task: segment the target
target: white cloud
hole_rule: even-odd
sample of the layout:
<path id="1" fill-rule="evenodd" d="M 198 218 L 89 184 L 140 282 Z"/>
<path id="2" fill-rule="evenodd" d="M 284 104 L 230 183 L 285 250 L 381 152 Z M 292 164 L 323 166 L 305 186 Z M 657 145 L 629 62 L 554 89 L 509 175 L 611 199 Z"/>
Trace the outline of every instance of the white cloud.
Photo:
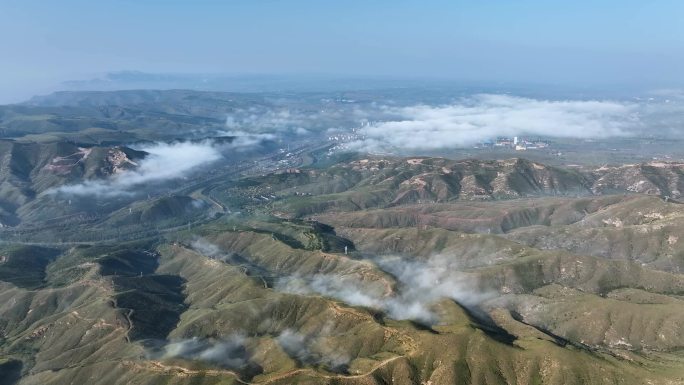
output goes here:
<path id="1" fill-rule="evenodd" d="M 156 359 L 166 359 L 179 358 L 202 361 L 206 362 L 230 369 L 241 369 L 248 365 L 250 358 L 244 347 L 246 339 L 243 335 L 235 334 L 221 340 L 215 340 L 194 338 L 171 341 L 149 352 L 150 357 Z"/>
<path id="2" fill-rule="evenodd" d="M 299 135 L 303 136 L 330 128 L 343 127 L 352 128 L 361 117 L 365 117 L 368 112 L 360 110 L 355 106 L 343 106 L 335 105 L 324 108 L 303 110 L 280 107 L 254 107 L 246 109 L 236 109 L 226 116 L 225 126 L 231 132 L 242 134 Z"/>
<path id="3" fill-rule="evenodd" d="M 216 134 L 223 136 L 228 136 L 235 137 L 236 143 L 239 143 L 241 148 L 244 148 L 258 144 L 265 140 L 274 140 L 278 138 L 275 134 L 267 133 L 249 133 L 244 131 L 236 130 L 230 130 L 228 131 L 220 131 Z"/>
<path id="4" fill-rule="evenodd" d="M 510 136 L 527 134 L 553 137 L 600 138 L 630 135 L 632 129 L 638 125 L 638 106 L 634 104 L 608 101 L 550 101 L 503 95 L 483 94 L 464 99 L 455 104 L 439 106 L 419 105 L 395 108 L 387 108 L 386 112 L 396 118 L 365 127 L 361 132 L 366 138 L 353 143 L 353 147 L 363 150 L 412 149 L 433 149 L 458 146 L 464 146 L 503 135 Z"/>
<path id="5" fill-rule="evenodd" d="M 277 336 L 276 340 L 283 350 L 290 356 L 306 364 L 323 365 L 334 371 L 339 370 L 349 363 L 350 358 L 337 344 L 331 343 L 329 328 L 325 327 L 315 335 L 307 335 L 299 333 L 291 329 L 287 329 Z"/>
<path id="6" fill-rule="evenodd" d="M 393 319 L 409 319 L 429 323 L 437 322 L 437 317 L 430 309 L 431 305 L 442 298 L 450 298 L 465 306 L 475 306 L 484 301 L 493 297 L 497 294 L 488 290 L 478 290 L 478 283 L 476 279 L 456 270 L 454 259 L 442 256 L 435 256 L 425 261 L 408 261 L 400 257 L 387 256 L 373 260 L 379 267 L 395 276 L 400 287 L 397 292 L 390 295 L 380 294 L 367 283 L 353 275 L 341 276 L 329 274 L 320 274 L 302 277 L 289 277 L 279 280 L 276 284 L 276 290 L 297 294 L 318 294 L 338 299 L 351 305 L 369 307 L 384 311 Z"/>
<path id="7" fill-rule="evenodd" d="M 51 191 L 66 194 L 85 196 L 93 195 L 107 197 L 132 194 L 140 187 L 150 183 L 158 183 L 186 176 L 197 167 L 211 163 L 221 159 L 220 147 L 209 141 L 193 142 L 161 143 L 139 148 L 149 154 L 139 162 L 138 168 L 117 173 L 106 179 L 88 181 L 78 184 L 63 186 Z"/>
<path id="8" fill-rule="evenodd" d="M 226 121 L 226 127 L 235 132 L 243 132 L 247 131 L 252 134 L 259 133 L 286 133 L 305 134 L 309 132 L 303 127 L 310 124 L 315 120 L 304 114 L 291 111 L 287 109 L 261 109 L 254 108 L 244 110 L 240 109 L 227 116 Z"/>

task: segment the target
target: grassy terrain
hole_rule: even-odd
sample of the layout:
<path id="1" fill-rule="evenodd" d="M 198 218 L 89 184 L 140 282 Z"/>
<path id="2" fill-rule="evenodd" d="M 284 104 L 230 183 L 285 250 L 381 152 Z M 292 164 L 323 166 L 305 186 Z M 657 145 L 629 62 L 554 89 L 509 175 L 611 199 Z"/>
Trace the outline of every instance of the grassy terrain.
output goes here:
<path id="1" fill-rule="evenodd" d="M 678 274 L 656 271 L 635 263 L 535 249 L 492 234 L 476 234 L 437 228 L 375 227 L 335 227 L 335 236 L 354 244 L 356 250 L 347 256 L 339 250 L 325 252 L 325 242 L 310 242 L 334 231 L 317 223 L 266 219 L 236 223 L 229 219 L 179 234 L 180 243 L 136 243 L 67 249 L 45 268 L 44 289 L 33 291 L 7 283 L 0 293 L 5 299 L 1 320 L 6 331 L 3 355 L 23 364 L 21 383 L 59 384 L 76 379 L 88 379 L 94 383 L 290 383 L 301 381 L 313 383 L 466 383 L 571 384 L 575 383 L 636 384 L 646 381 L 666 384 L 681 378 L 682 319 L 684 279 Z M 391 319 L 374 308 L 351 306 L 327 296 L 281 292 L 272 283 L 280 277 L 326 274 L 355 277 L 372 292 L 396 291 L 395 277 L 361 256 L 389 254 L 425 259 L 435 254 L 447 256 L 465 273 L 478 277 L 479 290 L 500 293 L 482 305 L 489 313 L 489 322 L 449 299 L 432 304 L 440 322 L 428 328 L 409 321 Z M 148 350 L 166 340 L 177 341 L 193 338 L 221 341 L 240 334 L 246 363 L 238 369 L 187 357 L 156 357 Z M 281 336 L 297 330 L 298 351 L 282 344 Z M 218 254 L 192 246 L 198 237 L 218 247 Z M 104 370 L 112 375 L 96 375 Z"/>
<path id="2" fill-rule="evenodd" d="M 131 201 L 86 220 L 39 220 L 69 208 L 21 202 L 22 195 L 5 195 L 22 208 L 12 211 L 29 223 L 8 229 L 0 249 L 0 380 L 12 384 L 369 384 L 676 384 L 684 381 L 684 256 L 679 239 L 684 221 L 684 206 L 663 196 L 679 183 L 677 164 L 660 167 L 645 165 L 587 171 L 568 170 L 519 159 L 480 162 L 425 158 L 352 159 L 329 167 L 195 182 L 172 193 Z M 39 179 L 47 186 L 64 182 L 33 170 L 59 155 L 51 153 L 41 158 L 12 144 L 15 154 L 4 166 L 6 191 L 14 191 Z M 626 189 L 643 178 L 644 192 Z M 32 244 L 38 239 L 50 240 L 49 244 Z"/>

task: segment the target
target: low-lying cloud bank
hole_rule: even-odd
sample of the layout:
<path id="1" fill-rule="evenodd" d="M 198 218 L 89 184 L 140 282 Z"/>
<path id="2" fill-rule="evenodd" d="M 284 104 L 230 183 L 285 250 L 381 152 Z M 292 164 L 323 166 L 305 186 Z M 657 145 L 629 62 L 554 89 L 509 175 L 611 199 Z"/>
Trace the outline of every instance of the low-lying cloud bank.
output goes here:
<path id="1" fill-rule="evenodd" d="M 149 184 L 161 183 L 188 176 L 191 172 L 202 166 L 206 166 L 223 158 L 223 151 L 238 151 L 245 148 L 250 148 L 259 143 L 261 139 L 246 138 L 239 138 L 231 143 L 217 143 L 211 140 L 195 142 L 158 143 L 139 148 L 138 149 L 149 154 L 141 160 L 136 168 L 115 174 L 106 179 L 94 180 L 87 181 L 77 184 L 62 186 L 50 192 L 79 196 L 113 197 L 124 195 L 133 195 L 136 190 Z"/>
<path id="2" fill-rule="evenodd" d="M 396 279 L 396 288 L 391 294 L 387 292 L 386 282 L 368 281 L 356 274 L 319 274 L 286 276 L 276 279 L 274 289 L 287 293 L 305 295 L 320 295 L 338 299 L 350 305 L 368 307 L 385 312 L 389 317 L 401 320 L 408 319 L 430 324 L 439 322 L 438 315 L 431 310 L 432 305 L 444 298 L 451 299 L 466 307 L 476 308 L 483 302 L 498 296 L 498 292 L 484 288 L 476 277 L 460 271 L 459 259 L 443 255 L 436 255 L 424 260 L 415 260 L 400 256 L 381 256 L 369 260 Z M 222 251 L 220 247 L 203 238 L 196 238 L 191 245 L 196 251 L 207 257 L 233 264 L 232 256 Z"/>
<path id="3" fill-rule="evenodd" d="M 344 371 L 351 359 L 334 343 L 329 342 L 331 338 L 329 331 L 323 330 L 317 335 L 313 336 L 302 334 L 288 328 L 275 338 L 282 349 L 291 357 L 303 363 L 316 366 L 320 365 L 334 371 Z"/>
<path id="4" fill-rule="evenodd" d="M 353 272 L 349 274 L 317 274 L 279 277 L 275 282 L 274 289 L 281 292 L 303 295 L 320 295 L 335 298 L 350 305 L 369 307 L 383 312 L 392 318 L 402 320 L 406 319 L 428 324 L 439 324 L 439 314 L 434 312 L 433 305 L 444 299 L 451 299 L 477 313 L 480 304 L 498 296 L 498 291 L 483 288 L 478 278 L 459 271 L 460 264 L 457 258 L 441 255 L 437 255 L 424 260 L 415 260 L 400 256 L 384 256 L 368 260 L 396 279 L 391 292 L 387 281 L 364 280 L 362 276 Z M 274 320 L 267 318 L 262 326 L 269 330 L 269 334 L 290 357 L 306 365 L 321 366 L 336 372 L 345 372 L 351 359 L 349 353 L 343 347 L 344 335 L 336 332 L 332 324 L 326 324 L 315 330 L 304 332 L 286 328 L 275 332 Z M 204 238 L 196 238 L 191 243 L 191 247 L 203 256 L 233 264 L 232 256 L 213 243 Z M 195 354 L 196 359 L 206 360 L 205 354 Z M 250 337 L 242 340 L 243 344 L 249 345 Z M 195 346 L 186 342 L 182 347 Z M 165 349 L 176 351 L 176 346 Z"/>
<path id="5" fill-rule="evenodd" d="M 237 334 L 221 340 L 215 340 L 194 338 L 171 341 L 158 347 L 153 348 L 149 353 L 150 358 L 157 359 L 165 359 L 178 358 L 201 361 L 213 364 L 227 369 L 238 370 L 244 369 L 249 363 L 249 355 L 246 351 L 245 345 L 246 337 Z"/>
<path id="6" fill-rule="evenodd" d="M 231 264 L 239 264 L 238 257 L 235 253 L 226 253 L 221 250 L 218 246 L 210 242 L 203 238 L 199 237 L 191 241 L 191 247 L 197 252 L 202 255 L 212 259 Z"/>
<path id="7" fill-rule="evenodd" d="M 365 116 L 365 112 L 353 106 L 345 106 L 335 105 L 322 109 L 310 109 L 304 110 L 281 107 L 256 107 L 245 109 L 237 109 L 227 115 L 225 124 L 227 129 L 234 132 L 246 131 L 252 134 L 285 135 L 306 135 L 326 128 L 345 127 L 352 127 L 360 118 Z"/>
<path id="8" fill-rule="evenodd" d="M 287 328 L 277 335 L 267 335 L 259 337 L 248 337 L 241 333 L 235 333 L 221 339 L 209 338 L 192 338 L 167 341 L 158 341 L 147 348 L 147 358 L 157 360 L 180 359 L 202 362 L 248 375 L 258 374 L 261 370 L 255 362 L 255 356 L 259 352 L 254 349 L 259 346 L 259 338 L 272 338 L 289 357 L 305 365 L 322 366 L 330 370 L 344 372 L 350 360 L 349 356 L 340 350 L 338 345 L 334 340 L 340 336 L 332 335 L 330 329 L 325 327 L 314 335 L 307 335 Z"/>
<path id="9" fill-rule="evenodd" d="M 484 94 L 462 99 L 456 104 L 438 106 L 420 105 L 386 109 L 386 113 L 395 117 L 363 128 L 359 131 L 365 138 L 351 144 L 352 148 L 369 151 L 399 149 L 433 149 L 471 145 L 478 142 L 503 136 L 529 135 L 555 137 L 584 138 L 601 138 L 630 135 L 639 124 L 638 105 L 629 103 L 608 101 L 549 101 L 505 95 Z"/>
<path id="10" fill-rule="evenodd" d="M 311 119 L 286 109 L 245 109 L 247 110 L 238 109 L 226 117 L 226 127 L 230 130 L 241 130 L 248 129 L 252 132 L 259 133 L 287 132 L 298 133 L 306 133 L 308 132 L 304 127 L 308 125 Z"/>
<path id="11" fill-rule="evenodd" d="M 397 291 L 391 295 L 380 293 L 354 275 L 342 276 L 327 274 L 318 274 L 310 276 L 283 278 L 276 283 L 276 289 L 285 292 L 300 294 L 317 294 L 335 298 L 351 305 L 370 307 L 387 313 L 389 317 L 396 319 L 408 319 L 430 324 L 438 323 L 438 316 L 429 308 L 442 298 L 450 298 L 467 307 L 473 307 L 488 299 L 492 298 L 498 294 L 488 290 L 480 290 L 476 279 L 456 270 L 450 258 L 443 256 L 435 256 L 425 261 L 408 261 L 401 257 L 392 257 L 388 256 L 373 260 L 379 267 L 396 278 L 398 284 Z"/>

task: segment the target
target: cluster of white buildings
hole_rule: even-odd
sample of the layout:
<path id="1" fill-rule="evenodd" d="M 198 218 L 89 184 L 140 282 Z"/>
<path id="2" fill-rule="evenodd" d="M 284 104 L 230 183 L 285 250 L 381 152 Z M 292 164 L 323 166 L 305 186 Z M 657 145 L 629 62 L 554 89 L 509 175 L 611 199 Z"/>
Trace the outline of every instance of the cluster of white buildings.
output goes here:
<path id="1" fill-rule="evenodd" d="M 550 143 L 541 139 L 531 140 L 516 136 L 512 137 L 499 137 L 494 141 L 487 141 L 477 144 L 474 148 L 510 148 L 519 151 L 537 149 L 541 149 L 549 147 Z"/>
<path id="2" fill-rule="evenodd" d="M 350 131 L 352 132 L 339 132 L 332 134 L 328 137 L 328 141 L 339 142 L 347 142 L 366 139 L 364 138 L 366 137 L 359 132 L 362 128 L 371 126 L 374 123 L 367 121 L 362 121 L 360 128 L 352 128 Z"/>
<path id="3" fill-rule="evenodd" d="M 337 135 L 330 136 L 328 137 L 328 141 L 342 142 L 355 140 L 360 138 L 359 137 L 361 136 L 354 134 L 335 134 Z"/>

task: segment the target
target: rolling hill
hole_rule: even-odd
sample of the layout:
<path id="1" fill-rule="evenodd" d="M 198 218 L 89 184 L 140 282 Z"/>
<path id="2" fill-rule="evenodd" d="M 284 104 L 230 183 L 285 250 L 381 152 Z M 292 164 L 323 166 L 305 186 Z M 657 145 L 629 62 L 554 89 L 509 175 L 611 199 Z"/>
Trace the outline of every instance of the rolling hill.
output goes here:
<path id="1" fill-rule="evenodd" d="M 597 169 L 562 169 L 520 159 L 501 161 L 450 160 L 438 158 L 372 158 L 351 160 L 323 168 L 317 166 L 231 179 L 221 177 L 178 193 L 139 200 L 89 223 L 37 228 L 44 239 L 51 237 L 66 240 L 42 245 L 19 242 L 0 244 L 0 371 L 10 384 L 65 384 L 76 382 L 95 384 L 292 384 L 675 384 L 684 381 L 684 274 L 684 259 L 679 238 L 684 220 L 684 205 L 663 196 L 678 189 L 679 164 L 649 164 Z M 61 163 L 65 156 L 84 151 L 65 145 L 39 148 L 42 155 L 19 162 L 25 144 L 7 142 L 13 155 L 3 162 L 5 185 L 53 186 L 68 180 L 106 175 L 114 169 L 110 154 L 125 149 L 101 148 L 99 158 L 77 154 L 78 165 Z M 88 231 L 106 234 L 114 239 L 92 240 Z M 113 233 L 107 229 L 127 227 L 132 233 Z"/>

